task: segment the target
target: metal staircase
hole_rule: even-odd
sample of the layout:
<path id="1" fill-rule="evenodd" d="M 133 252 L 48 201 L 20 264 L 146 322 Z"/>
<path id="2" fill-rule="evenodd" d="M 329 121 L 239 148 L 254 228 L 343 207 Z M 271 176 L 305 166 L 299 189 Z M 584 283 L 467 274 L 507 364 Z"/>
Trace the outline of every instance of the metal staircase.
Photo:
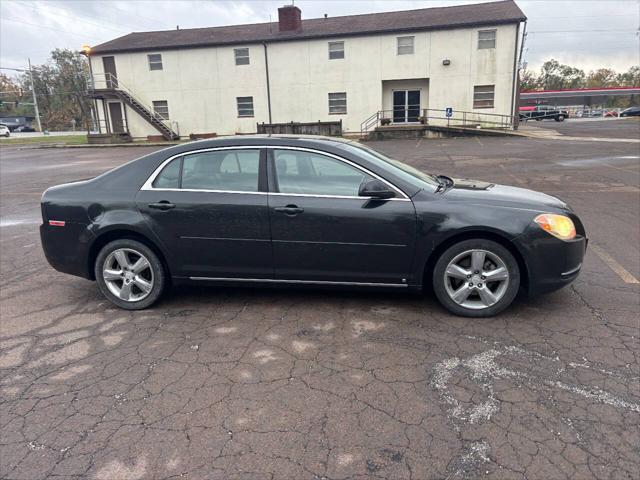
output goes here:
<path id="1" fill-rule="evenodd" d="M 87 82 L 89 93 L 94 95 L 106 92 L 114 94 L 137 113 L 158 131 L 159 131 L 166 140 L 175 140 L 179 139 L 179 135 L 174 129 L 171 122 L 155 112 L 153 108 L 146 105 L 140 100 L 125 86 L 113 75 L 109 73 L 94 75 L 100 79 L 90 78 Z M 96 88 L 101 86 L 104 85 L 104 88 Z M 104 80 L 101 79 L 103 75 Z"/>

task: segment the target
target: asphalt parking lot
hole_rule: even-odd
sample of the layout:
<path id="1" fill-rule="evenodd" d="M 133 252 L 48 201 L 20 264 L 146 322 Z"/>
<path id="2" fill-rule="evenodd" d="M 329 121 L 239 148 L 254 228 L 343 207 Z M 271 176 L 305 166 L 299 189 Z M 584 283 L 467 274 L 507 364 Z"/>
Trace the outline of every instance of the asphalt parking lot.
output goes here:
<path id="1" fill-rule="evenodd" d="M 227 288 L 176 289 L 154 308 L 139 312 L 118 311 L 103 299 L 94 283 L 55 272 L 45 261 L 38 236 L 40 194 L 48 186 L 93 176 L 152 150 L 148 147 L 28 149 L 0 146 L 0 479 L 82 478 L 99 479 L 347 479 L 370 478 L 409 479 L 637 479 L 640 466 L 640 324 L 640 144 L 632 142 L 563 141 L 526 138 L 473 137 L 453 139 L 373 142 L 369 144 L 426 171 L 487 180 L 540 190 L 568 201 L 582 218 L 591 241 L 580 278 L 570 287 L 543 297 L 519 300 L 497 318 L 476 320 L 451 317 L 429 296 L 313 290 Z M 640 122 L 622 123 L 624 138 L 638 138 Z"/>

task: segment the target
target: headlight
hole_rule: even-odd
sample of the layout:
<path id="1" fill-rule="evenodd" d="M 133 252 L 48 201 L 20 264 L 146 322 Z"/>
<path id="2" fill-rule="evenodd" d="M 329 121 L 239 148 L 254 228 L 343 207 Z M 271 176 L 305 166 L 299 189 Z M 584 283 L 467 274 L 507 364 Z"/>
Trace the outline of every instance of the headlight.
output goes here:
<path id="1" fill-rule="evenodd" d="M 562 240 L 570 240 L 576 237 L 576 230 L 573 222 L 568 216 L 557 214 L 545 213 L 537 216 L 534 220 L 542 229 Z"/>

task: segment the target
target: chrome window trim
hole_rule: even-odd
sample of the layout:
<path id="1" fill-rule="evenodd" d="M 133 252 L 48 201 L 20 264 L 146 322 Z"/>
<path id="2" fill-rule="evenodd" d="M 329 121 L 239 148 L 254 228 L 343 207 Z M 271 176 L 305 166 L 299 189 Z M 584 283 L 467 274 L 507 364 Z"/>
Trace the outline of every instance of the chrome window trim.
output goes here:
<path id="1" fill-rule="evenodd" d="M 395 185 L 378 175 L 364 167 L 337 155 L 317 149 L 302 147 L 267 145 L 234 146 L 214 147 L 193 150 L 188 152 L 184 152 L 171 156 L 160 164 L 149 177 L 140 189 L 140 191 L 173 191 L 196 192 L 264 195 L 285 196 L 313 197 L 320 198 L 355 199 L 366 200 L 375 199 L 376 197 L 305 194 L 274 192 L 237 191 L 229 190 L 196 189 L 168 188 L 154 188 L 153 183 L 165 166 L 175 159 L 182 156 L 213 151 L 236 150 L 252 150 L 269 149 L 302 151 L 327 156 L 350 165 L 372 177 L 381 181 L 401 195 L 401 198 L 395 198 L 385 199 L 388 201 L 411 201 L 408 195 Z"/>

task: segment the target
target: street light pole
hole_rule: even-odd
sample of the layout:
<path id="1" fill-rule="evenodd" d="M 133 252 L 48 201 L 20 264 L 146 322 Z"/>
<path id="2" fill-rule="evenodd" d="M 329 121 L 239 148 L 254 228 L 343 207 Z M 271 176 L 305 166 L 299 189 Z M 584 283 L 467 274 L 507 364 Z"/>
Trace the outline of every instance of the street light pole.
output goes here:
<path id="1" fill-rule="evenodd" d="M 39 112 L 37 100 L 37 96 L 36 94 L 31 65 L 30 58 L 28 60 L 28 65 L 29 69 L 28 69 L 32 92 L 34 105 L 35 115 L 39 131 L 42 132 L 42 127 Z"/>

